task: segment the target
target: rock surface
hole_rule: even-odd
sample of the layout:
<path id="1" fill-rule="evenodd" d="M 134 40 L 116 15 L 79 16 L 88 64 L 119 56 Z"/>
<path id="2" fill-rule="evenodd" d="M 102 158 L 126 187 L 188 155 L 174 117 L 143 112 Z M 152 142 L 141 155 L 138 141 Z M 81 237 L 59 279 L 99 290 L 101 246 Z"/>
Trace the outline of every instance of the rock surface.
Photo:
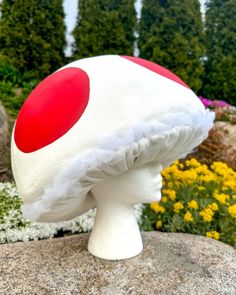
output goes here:
<path id="1" fill-rule="evenodd" d="M 91 294 L 114 295 L 128 294 L 143 295 L 160 295 L 196 295 L 236 295 L 236 251 L 231 247 L 222 243 L 205 237 L 182 234 L 151 232 L 142 233 L 144 242 L 144 250 L 140 255 L 130 259 L 119 261 L 107 261 L 94 257 L 88 253 L 86 249 L 89 234 L 83 234 L 50 240 L 1 245 L 0 250 L 0 294 L 19 294 L 28 295 L 35 294 L 39 295 L 44 294 L 68 295 L 72 294 L 87 295 Z"/>
<path id="2" fill-rule="evenodd" d="M 7 144 L 8 138 L 8 120 L 7 115 L 4 108 L 3 107 L 0 102 L 0 147 Z"/>
<path id="3" fill-rule="evenodd" d="M 223 132 L 224 136 L 222 136 L 222 141 L 224 144 L 232 146 L 236 151 L 236 125 L 231 124 L 227 122 L 225 122 L 219 121 L 214 123 L 215 127 Z"/>
<path id="4" fill-rule="evenodd" d="M 8 181 L 10 177 L 11 174 L 10 169 L 10 153 L 9 130 L 8 117 L 4 108 L 0 102 L 0 182 L 3 181 Z"/>

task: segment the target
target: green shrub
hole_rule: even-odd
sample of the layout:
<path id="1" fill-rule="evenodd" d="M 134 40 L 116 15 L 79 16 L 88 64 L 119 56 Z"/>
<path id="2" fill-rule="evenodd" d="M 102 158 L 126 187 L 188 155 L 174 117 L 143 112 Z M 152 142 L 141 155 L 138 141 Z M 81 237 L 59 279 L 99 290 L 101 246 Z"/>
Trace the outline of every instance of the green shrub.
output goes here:
<path id="1" fill-rule="evenodd" d="M 0 100 L 7 109 L 10 115 L 15 118 L 26 98 L 32 90 L 38 84 L 39 80 L 35 78 L 35 72 L 20 72 L 19 70 L 9 63 L 9 61 L 1 56 L 0 57 Z"/>

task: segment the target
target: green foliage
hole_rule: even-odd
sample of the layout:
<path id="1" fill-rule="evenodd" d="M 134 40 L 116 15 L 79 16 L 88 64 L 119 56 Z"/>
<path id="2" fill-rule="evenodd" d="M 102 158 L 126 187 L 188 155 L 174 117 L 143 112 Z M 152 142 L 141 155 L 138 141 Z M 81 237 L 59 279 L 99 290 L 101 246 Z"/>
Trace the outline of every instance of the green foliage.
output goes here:
<path id="1" fill-rule="evenodd" d="M 236 18 L 236 0 L 210 0 L 207 2 L 206 19 L 206 54 L 208 58 L 206 65 L 203 93 L 213 99 L 223 99 L 236 106 L 236 78 L 235 80 L 236 72 L 236 32 L 235 28 Z"/>
<path id="2" fill-rule="evenodd" d="M 143 2 L 142 15 L 139 28 L 139 35 L 140 33 L 139 44 L 141 57 L 151 60 L 167 68 L 175 73 L 183 79 L 193 90 L 198 91 L 202 85 L 202 80 L 201 80 L 204 68 L 201 59 L 204 53 L 204 49 L 202 44 L 203 40 L 203 32 L 200 8 L 200 4 L 198 0 L 164 0 L 144 0 Z"/>
<path id="3" fill-rule="evenodd" d="M 77 24 L 74 30 L 75 45 L 74 52 L 74 56 L 78 58 L 107 54 L 121 54 L 132 55 L 134 38 L 133 32 L 136 20 L 134 5 L 134 1 L 130 0 L 81 0 L 79 3 L 79 15 L 77 20 Z"/>
<path id="4" fill-rule="evenodd" d="M 8 183 L 6 185 L 2 185 L 0 182 L 0 231 L 4 231 L 7 229 L 24 227 L 27 223 L 24 219 L 23 221 L 22 218 L 20 211 L 20 207 L 22 203 L 22 202 L 19 198 L 14 186 Z"/>
<path id="5" fill-rule="evenodd" d="M 38 84 L 39 80 L 35 78 L 36 73 L 32 71 L 20 72 L 17 68 L 10 64 L 8 59 L 0 55 L 0 100 L 7 109 L 10 115 L 15 118 L 18 112 L 25 100 L 28 95 L 37 84 Z"/>
<path id="6" fill-rule="evenodd" d="M 39 77 L 43 77 L 64 64 L 64 56 L 63 49 L 65 45 L 65 38 L 64 34 L 65 30 L 64 19 L 64 13 L 62 4 L 62 0 L 53 0 L 49 1 L 31 0 L 24 1 L 24 0 L 13 1 L 9 0 L 2 0 L 1 9 L 2 16 L 0 20 L 0 53 L 11 59 L 12 64 L 22 71 L 29 71 L 33 70 L 37 72 Z"/>

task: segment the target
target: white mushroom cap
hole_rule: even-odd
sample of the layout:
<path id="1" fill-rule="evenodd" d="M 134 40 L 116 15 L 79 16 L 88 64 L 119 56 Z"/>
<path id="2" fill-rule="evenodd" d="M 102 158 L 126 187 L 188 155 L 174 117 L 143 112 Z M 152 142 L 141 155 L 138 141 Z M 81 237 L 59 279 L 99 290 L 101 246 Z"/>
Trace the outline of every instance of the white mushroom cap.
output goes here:
<path id="1" fill-rule="evenodd" d="M 22 208 L 25 217 L 31 220 L 40 221 L 52 221 L 69 220 L 95 206 L 95 202 L 90 190 L 97 182 L 101 182 L 110 175 L 119 175 L 134 167 L 140 166 L 148 162 L 159 161 L 165 168 L 179 158 L 184 156 L 190 152 L 206 138 L 214 120 L 214 113 L 206 110 L 194 92 L 179 78 L 167 70 L 153 63 L 139 58 L 110 55 L 82 59 L 71 63 L 49 76 L 36 87 L 25 102 L 18 116 L 12 135 L 12 165 L 14 177 L 24 204 Z"/>

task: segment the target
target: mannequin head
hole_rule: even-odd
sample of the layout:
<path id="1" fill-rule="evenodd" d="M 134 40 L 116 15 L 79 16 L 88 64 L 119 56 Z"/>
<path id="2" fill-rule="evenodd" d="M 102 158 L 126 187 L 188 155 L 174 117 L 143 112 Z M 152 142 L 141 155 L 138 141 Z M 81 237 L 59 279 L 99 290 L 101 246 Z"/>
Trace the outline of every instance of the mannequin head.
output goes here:
<path id="1" fill-rule="evenodd" d="M 160 173 L 162 169 L 162 165 L 156 161 L 142 166 L 133 168 L 121 175 L 109 177 L 104 181 L 95 185 L 91 191 L 97 203 L 97 212 L 94 226 L 89 239 L 88 248 L 89 252 L 98 257 L 105 259 L 123 259 L 132 257 L 137 255 L 142 251 L 143 247 L 142 240 L 138 225 L 134 213 L 134 203 L 149 203 L 155 201 L 159 201 L 161 197 L 161 183 L 162 179 Z"/>
<path id="2" fill-rule="evenodd" d="M 125 173 L 121 175 L 113 176 L 109 177 L 102 182 L 95 185 L 91 191 L 98 204 L 99 203 L 113 202 L 117 203 L 124 202 L 124 204 L 148 203 L 156 201 L 160 201 L 161 198 L 162 178 L 160 173 L 162 169 L 162 165 L 158 162 L 151 162 L 153 163 L 148 163 L 140 167 L 137 167 L 130 169 Z"/>

